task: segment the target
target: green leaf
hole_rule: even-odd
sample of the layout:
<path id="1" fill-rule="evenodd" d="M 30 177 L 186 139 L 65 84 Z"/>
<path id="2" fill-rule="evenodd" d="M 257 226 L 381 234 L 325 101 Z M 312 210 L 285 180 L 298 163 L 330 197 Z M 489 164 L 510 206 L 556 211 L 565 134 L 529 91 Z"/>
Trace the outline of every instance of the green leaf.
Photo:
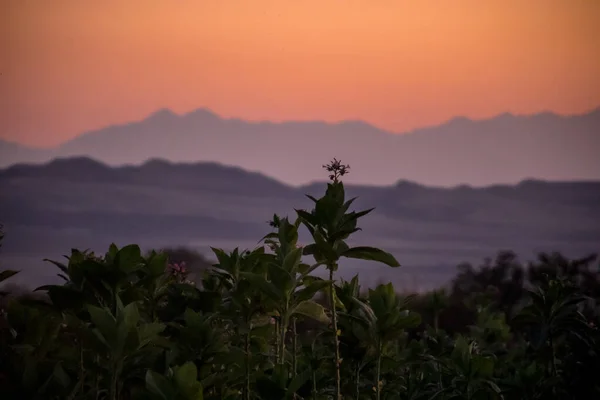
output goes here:
<path id="1" fill-rule="evenodd" d="M 153 276 L 159 276 L 165 273 L 168 261 L 168 257 L 166 253 L 158 253 L 153 255 L 147 264 L 148 272 Z"/>
<path id="2" fill-rule="evenodd" d="M 342 210 L 345 214 L 346 213 L 351 205 L 357 198 L 358 197 L 354 197 L 345 202 L 342 208 Z"/>
<path id="3" fill-rule="evenodd" d="M 342 205 L 337 203 L 336 199 L 328 196 L 326 196 L 318 200 L 315 206 L 315 214 L 316 220 L 318 225 L 323 226 L 331 226 L 339 212 Z"/>
<path id="4" fill-rule="evenodd" d="M 328 286 L 330 282 L 325 280 L 316 281 L 311 283 L 305 287 L 297 291 L 294 296 L 297 301 L 302 302 L 300 301 L 310 300 L 314 297 L 316 293 Z"/>
<path id="5" fill-rule="evenodd" d="M 124 307 L 121 315 L 122 321 L 129 329 L 136 327 L 140 319 L 140 315 L 136 303 L 131 303 Z"/>
<path id="6" fill-rule="evenodd" d="M 137 245 L 131 244 L 133 245 L 128 245 L 120 249 L 117 253 L 115 257 L 115 263 L 119 269 L 123 272 L 127 274 L 131 273 L 141 268 L 141 260 L 142 260 L 140 247 Z"/>
<path id="7" fill-rule="evenodd" d="M 268 275 L 268 279 L 279 289 L 283 292 L 288 292 L 288 291 L 293 283 L 295 273 L 286 270 L 281 267 L 274 262 L 271 262 L 267 269 Z"/>
<path id="8" fill-rule="evenodd" d="M 490 380 L 486 380 L 485 382 L 492 390 L 498 394 L 502 393 L 502 389 L 494 382 Z"/>
<path id="9" fill-rule="evenodd" d="M 107 308 L 102 308 L 94 306 L 88 305 L 87 309 L 90 315 L 92 321 L 102 336 L 104 340 L 110 347 L 118 347 L 117 338 L 117 321 Z"/>
<path id="10" fill-rule="evenodd" d="M 494 360 L 491 358 L 478 356 L 473 361 L 473 367 L 478 375 L 487 378 L 492 377 L 494 369 Z"/>
<path id="11" fill-rule="evenodd" d="M 339 181 L 340 182 L 328 183 L 327 186 L 325 197 L 333 200 L 339 207 L 343 207 L 345 195 L 345 191 L 344 187 L 343 182 Z"/>
<path id="12" fill-rule="evenodd" d="M 315 302 L 310 300 L 306 300 L 301 302 L 297 305 L 290 311 L 290 315 L 294 315 L 296 314 L 305 316 L 316 320 L 321 322 L 328 323 L 330 319 L 326 314 L 324 307 L 319 304 Z"/>
<path id="13" fill-rule="evenodd" d="M 286 256 L 284 260 L 282 265 L 284 270 L 290 273 L 294 272 L 300 264 L 303 250 L 302 248 L 297 248 L 290 251 Z"/>
<path id="14" fill-rule="evenodd" d="M 4 281 L 17 274 L 20 271 L 8 270 L 4 270 L 0 272 L 0 282 Z"/>
<path id="15" fill-rule="evenodd" d="M 319 231 L 315 231 L 313 235 L 315 241 L 316 247 L 315 257 L 317 252 L 324 257 L 328 262 L 334 262 L 338 260 L 338 255 L 333 248 L 327 241 Z M 322 261 L 322 260 L 315 258 L 317 262 Z"/>
<path id="16" fill-rule="evenodd" d="M 82 306 L 84 302 L 84 294 L 75 288 L 69 286 L 49 285 L 45 285 L 35 289 L 35 291 L 46 290 L 49 298 L 54 306 L 61 310 L 71 309 L 76 310 Z"/>
<path id="17" fill-rule="evenodd" d="M 318 253 L 318 250 L 316 244 L 312 243 L 314 244 L 310 244 L 303 247 L 303 255 L 312 255 L 314 256 L 317 251 Z"/>
<path id="18" fill-rule="evenodd" d="M 78 263 L 78 267 L 86 276 L 93 275 L 98 277 L 102 277 L 107 275 L 110 270 L 107 265 L 101 262 L 91 259 L 87 259 Z"/>
<path id="19" fill-rule="evenodd" d="M 175 368 L 174 373 L 174 379 L 178 388 L 185 392 L 190 392 L 194 387 L 197 382 L 197 369 L 194 363 L 190 361 L 180 366 Z"/>
<path id="20" fill-rule="evenodd" d="M 304 195 L 315 203 L 319 200 L 314 197 L 314 196 L 307 194 Z"/>
<path id="21" fill-rule="evenodd" d="M 327 264 L 324 262 L 318 262 L 312 265 L 304 264 L 300 264 L 299 269 L 298 267 L 298 272 L 304 276 L 306 276 L 311 273 L 318 268 Z M 303 255 L 307 255 L 306 251 L 303 251 Z"/>
<path id="22" fill-rule="evenodd" d="M 138 330 L 139 342 L 139 348 L 143 347 L 158 338 L 160 333 L 164 331 L 166 327 L 163 323 L 148 323 L 140 326 Z"/>
<path id="23" fill-rule="evenodd" d="M 265 241 L 270 243 L 272 241 L 278 238 L 278 234 L 276 232 L 273 232 L 269 233 L 259 240 L 259 243 Z"/>
<path id="24" fill-rule="evenodd" d="M 312 378 L 312 370 L 308 369 L 297 375 L 293 378 L 289 384 L 286 395 L 288 399 L 292 399 L 294 394 L 307 382 Z"/>
<path id="25" fill-rule="evenodd" d="M 53 375 L 57 382 L 64 388 L 68 388 L 71 384 L 71 379 L 67 373 L 65 371 L 62 366 L 60 362 L 55 365 L 53 372 Z"/>
<path id="26" fill-rule="evenodd" d="M 222 250 L 215 247 L 211 247 L 210 249 L 211 249 L 217 258 L 220 267 L 226 269 L 229 265 L 229 256 Z"/>
<path id="27" fill-rule="evenodd" d="M 240 276 L 248 281 L 252 285 L 257 287 L 266 295 L 270 298 L 275 301 L 281 301 L 283 298 L 283 294 L 281 290 L 272 283 L 268 281 L 261 275 L 249 272 L 241 272 Z"/>
<path id="28" fill-rule="evenodd" d="M 356 221 L 357 219 L 367 215 L 372 212 L 375 208 L 371 208 L 362 211 L 356 212 L 352 212 L 346 215 L 347 219 L 347 221 Z"/>
<path id="29" fill-rule="evenodd" d="M 304 210 L 300 210 L 296 209 L 295 210 L 302 224 L 304 224 L 311 234 L 314 234 L 314 228 L 317 222 L 317 221 L 316 217 L 312 214 Z"/>
<path id="30" fill-rule="evenodd" d="M 111 244 L 109 247 L 109 249 L 105 256 L 105 258 L 108 262 L 112 263 L 115 259 L 119 250 L 115 243 L 111 243 Z"/>
<path id="31" fill-rule="evenodd" d="M 349 239 L 347 238 L 354 233 L 362 230 L 363 229 L 359 228 L 354 227 L 356 228 L 345 229 L 341 229 L 337 231 L 331 235 L 331 240 L 334 241 Z"/>
<path id="32" fill-rule="evenodd" d="M 408 312 L 408 315 L 402 315 L 399 319 L 397 324 L 399 328 L 406 329 L 415 328 L 420 325 L 422 320 L 419 314 L 414 312 Z"/>
<path id="33" fill-rule="evenodd" d="M 62 263 L 53 260 L 47 259 L 42 260 L 45 262 L 48 262 L 54 265 L 60 269 L 64 274 L 68 275 L 68 269 L 66 265 Z"/>
<path id="34" fill-rule="evenodd" d="M 145 378 L 146 387 L 149 391 L 155 395 L 160 397 L 164 400 L 170 400 L 176 398 L 176 393 L 171 386 L 167 379 L 163 376 L 151 370 L 147 370 Z"/>
<path id="35" fill-rule="evenodd" d="M 281 220 L 278 231 L 278 238 L 280 243 L 283 247 L 287 247 L 288 245 L 295 246 L 297 242 L 298 238 L 298 231 L 295 225 L 290 223 L 287 217 Z"/>
<path id="36" fill-rule="evenodd" d="M 464 336 L 460 336 L 455 340 L 454 348 L 451 354 L 451 357 L 455 364 L 461 368 L 461 370 L 466 371 L 468 368 L 469 363 L 471 359 L 471 350 L 470 345 L 467 341 Z"/>
<path id="37" fill-rule="evenodd" d="M 393 255 L 382 250 L 376 248 L 364 246 L 360 246 L 358 247 L 353 247 L 343 252 L 341 256 L 349 258 L 367 260 L 380 262 L 385 264 L 391 267 L 399 267 L 400 265 Z"/>
<path id="38" fill-rule="evenodd" d="M 278 385 L 276 381 L 269 377 L 263 376 L 259 376 L 256 381 L 256 389 L 261 399 L 266 400 L 280 400 L 285 399 L 286 393 L 285 389 Z M 234 397 L 237 399 L 238 397 Z"/>

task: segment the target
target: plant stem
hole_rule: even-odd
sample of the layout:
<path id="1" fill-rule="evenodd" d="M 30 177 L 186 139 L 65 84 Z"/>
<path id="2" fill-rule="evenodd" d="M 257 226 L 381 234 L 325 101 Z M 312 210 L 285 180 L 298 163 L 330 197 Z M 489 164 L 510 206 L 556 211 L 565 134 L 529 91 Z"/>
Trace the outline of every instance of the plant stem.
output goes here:
<path id="1" fill-rule="evenodd" d="M 280 319 L 278 316 L 276 319 L 276 363 L 279 363 L 280 361 L 280 323 L 281 325 Z"/>
<path id="2" fill-rule="evenodd" d="M 382 343 L 380 343 L 378 347 L 377 361 L 376 370 L 376 400 L 380 400 L 381 396 L 381 387 L 380 383 L 381 369 L 382 347 Z"/>
<path id="3" fill-rule="evenodd" d="M 95 399 L 98 400 L 99 396 L 99 375 L 97 372 L 95 375 Z M 98 365 L 99 363 L 99 357 L 100 356 L 96 355 L 95 360 L 95 364 Z"/>
<path id="4" fill-rule="evenodd" d="M 82 392 L 83 390 L 83 383 L 85 378 L 84 361 L 84 353 L 83 344 L 84 343 L 80 342 L 80 372 L 79 381 L 81 384 L 80 388 Z"/>
<path id="5" fill-rule="evenodd" d="M 313 388 L 312 390 L 313 400 L 317 400 L 317 393 L 316 376 L 316 371 L 314 370 L 313 369 L 312 374 Z"/>
<path id="6" fill-rule="evenodd" d="M 251 359 L 250 358 L 251 353 L 250 352 L 250 331 L 245 336 L 245 343 L 246 361 L 245 375 L 246 373 L 245 381 L 245 387 L 244 394 L 245 400 L 250 400 L 250 376 L 251 378 L 250 363 Z"/>
<path id="7" fill-rule="evenodd" d="M 283 365 L 285 362 L 285 340 L 286 334 L 287 322 L 283 317 L 280 326 L 280 333 L 279 342 L 280 346 L 279 355 L 279 364 Z"/>
<path id="8" fill-rule="evenodd" d="M 356 370 L 355 378 L 356 382 L 356 400 L 359 400 L 360 394 L 360 365 L 361 364 L 357 363 Z"/>
<path id="9" fill-rule="evenodd" d="M 292 343 L 293 349 L 292 358 L 293 356 L 292 363 L 292 377 L 295 377 L 297 374 L 297 338 L 296 323 L 296 319 L 294 316 L 292 319 Z"/>
<path id="10" fill-rule="evenodd" d="M 117 369 L 117 362 L 112 362 L 113 366 L 110 377 L 109 399 L 112 400 L 116 400 L 118 399 L 117 388 L 118 374 Z"/>
<path id="11" fill-rule="evenodd" d="M 557 377 L 557 370 L 555 353 L 554 342 L 552 335 L 551 333 L 549 339 L 551 361 L 551 365 L 552 377 L 555 378 Z"/>
<path id="12" fill-rule="evenodd" d="M 329 265 L 330 279 L 330 304 L 332 316 L 332 325 L 334 337 L 335 355 L 335 393 L 334 400 L 341 400 L 341 387 L 340 364 L 340 353 L 338 337 L 337 316 L 335 298 L 334 275 L 334 270 L 335 264 Z"/>

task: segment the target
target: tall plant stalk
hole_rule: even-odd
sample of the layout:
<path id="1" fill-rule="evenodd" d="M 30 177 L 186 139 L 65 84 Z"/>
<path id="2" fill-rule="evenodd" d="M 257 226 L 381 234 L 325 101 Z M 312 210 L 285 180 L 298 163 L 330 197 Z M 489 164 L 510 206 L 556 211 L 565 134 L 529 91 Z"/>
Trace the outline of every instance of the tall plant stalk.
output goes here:
<path id="1" fill-rule="evenodd" d="M 285 363 L 285 347 L 286 333 L 286 329 L 287 321 L 283 320 L 280 324 L 279 339 L 280 350 L 279 348 L 279 357 L 278 364 L 282 365 L 283 364 Z"/>
<path id="2" fill-rule="evenodd" d="M 335 379 L 335 400 L 341 400 L 341 380 L 340 365 L 341 361 L 338 334 L 338 325 L 334 279 L 334 273 L 341 258 L 348 258 L 368 260 L 381 262 L 392 267 L 400 266 L 397 260 L 390 254 L 376 248 L 363 246 L 351 247 L 345 242 L 352 234 L 361 229 L 357 227 L 357 219 L 371 212 L 373 208 L 358 212 L 348 211 L 355 198 L 346 201 L 344 186 L 340 179 L 348 173 L 349 166 L 334 158 L 331 163 L 323 166 L 328 172 L 331 182 L 327 186 L 326 194 L 318 199 L 312 196 L 307 195 L 315 204 L 313 211 L 296 210 L 301 221 L 306 226 L 313 237 L 314 243 L 308 246 L 306 254 L 312 254 L 317 262 L 326 266 L 329 271 L 329 296 L 335 355 L 334 361 Z"/>
<path id="3" fill-rule="evenodd" d="M 294 316 L 292 319 L 292 345 L 293 349 L 292 356 L 292 375 L 294 378 L 297 374 L 297 336 L 296 323 L 296 319 Z"/>
<path id="4" fill-rule="evenodd" d="M 379 400 L 381 399 L 381 386 L 380 382 L 381 376 L 381 365 L 382 353 L 383 347 L 381 343 L 378 346 L 377 360 L 376 369 L 376 399 Z"/>
<path id="5" fill-rule="evenodd" d="M 250 344 L 250 331 L 245 336 L 245 350 L 246 356 L 245 375 L 245 379 L 244 400 L 250 400 L 250 382 L 251 374 L 250 363 L 251 359 Z"/>
<path id="6" fill-rule="evenodd" d="M 341 400 L 341 387 L 340 364 L 340 353 L 338 335 L 337 316 L 335 298 L 334 275 L 335 264 L 329 266 L 329 273 L 330 286 L 329 284 L 330 303 L 332 318 L 332 328 L 334 336 L 335 362 L 335 400 Z"/>
<path id="7" fill-rule="evenodd" d="M 109 398 L 111 400 L 118 400 L 118 389 L 117 391 L 118 385 L 117 387 L 118 379 L 118 371 L 117 373 L 118 368 L 115 362 L 113 365 L 112 370 L 110 376 Z"/>
<path id="8" fill-rule="evenodd" d="M 276 331 L 275 346 L 276 346 L 275 351 L 275 359 L 276 363 L 280 363 L 280 327 L 281 323 L 279 317 L 275 317 L 275 327 Z"/>
<path id="9" fill-rule="evenodd" d="M 357 381 L 355 382 L 356 396 L 356 400 L 359 400 L 360 396 L 360 365 L 358 362 L 356 365 L 355 380 Z"/>
<path id="10" fill-rule="evenodd" d="M 317 386 L 316 379 L 316 372 L 314 369 L 312 372 L 312 394 L 313 400 L 317 400 L 318 398 Z"/>
<path id="11" fill-rule="evenodd" d="M 84 349 L 83 344 L 80 340 L 80 366 L 79 381 L 81 385 L 79 387 L 81 391 L 81 393 L 83 393 L 85 376 L 84 359 Z"/>

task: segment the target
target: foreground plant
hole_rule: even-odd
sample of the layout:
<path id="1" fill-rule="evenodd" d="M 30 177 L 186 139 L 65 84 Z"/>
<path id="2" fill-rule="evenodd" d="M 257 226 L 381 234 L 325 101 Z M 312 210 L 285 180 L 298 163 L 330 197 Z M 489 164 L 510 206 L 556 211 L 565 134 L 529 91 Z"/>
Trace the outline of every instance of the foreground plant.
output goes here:
<path id="1" fill-rule="evenodd" d="M 331 183 L 328 183 L 325 195 L 318 199 L 312 196 L 307 195 L 315 204 L 313 209 L 309 212 L 304 210 L 296 210 L 300 220 L 309 231 L 314 241 L 304 248 L 304 255 L 312 255 L 319 265 L 325 265 L 329 272 L 329 302 L 331 310 L 332 329 L 335 353 L 334 365 L 335 371 L 335 400 L 341 399 L 340 353 L 339 346 L 335 291 L 334 287 L 335 273 L 339 266 L 339 261 L 342 257 L 381 262 L 392 267 L 399 267 L 400 265 L 392 255 L 382 250 L 372 247 L 349 247 L 346 242 L 352 234 L 360 230 L 357 225 L 358 219 L 370 213 L 373 209 L 356 212 L 348 210 L 356 198 L 346 200 L 344 186 L 340 178 L 348 173 L 349 167 L 334 159 L 330 164 L 323 166 L 330 174 Z"/>
<path id="2" fill-rule="evenodd" d="M 327 286 L 329 282 L 308 275 L 316 268 L 302 263 L 303 248 L 297 245 L 299 220 L 292 225 L 286 217 L 282 219 L 275 217 L 273 225 L 277 228 L 277 232 L 267 235 L 264 240 L 273 253 L 267 256 L 267 274 L 261 275 L 249 273 L 243 276 L 261 289 L 272 301 L 276 316 L 279 322 L 278 343 L 281 347 L 277 351 L 279 364 L 285 364 L 285 347 L 286 335 L 291 320 L 299 316 L 311 318 L 321 322 L 330 322 L 322 305 L 318 304 L 312 300 L 315 294 Z"/>
<path id="3" fill-rule="evenodd" d="M 18 271 L 10 270 L 0 270 L 0 284 L 18 273 Z M 5 235 L 4 233 L 3 226 L 0 222 L 0 248 L 2 247 L 2 243 Z M 0 291 L 0 301 L 7 293 Z"/>

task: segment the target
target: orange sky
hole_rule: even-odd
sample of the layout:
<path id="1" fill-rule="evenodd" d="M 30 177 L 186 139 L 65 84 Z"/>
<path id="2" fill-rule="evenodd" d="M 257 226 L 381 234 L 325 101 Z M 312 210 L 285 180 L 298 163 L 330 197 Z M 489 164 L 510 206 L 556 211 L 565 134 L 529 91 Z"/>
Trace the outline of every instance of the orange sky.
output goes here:
<path id="1" fill-rule="evenodd" d="M 51 146 L 86 130 L 138 119 L 163 106 L 180 113 L 205 106 L 222 115 L 253 119 L 322 119 L 326 120 L 361 119 L 396 132 L 441 122 L 458 114 L 479 119 L 504 112 L 527 113 L 549 110 L 561 113 L 579 113 L 600 106 L 600 0 L 169 0 L 0 0 L 0 137 L 30 145 Z"/>

